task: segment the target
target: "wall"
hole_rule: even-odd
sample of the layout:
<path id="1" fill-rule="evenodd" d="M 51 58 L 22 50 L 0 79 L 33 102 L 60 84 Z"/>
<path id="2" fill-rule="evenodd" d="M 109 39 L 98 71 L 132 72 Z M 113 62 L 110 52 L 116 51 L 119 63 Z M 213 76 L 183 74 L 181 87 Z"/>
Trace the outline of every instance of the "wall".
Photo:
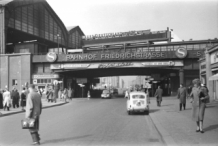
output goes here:
<path id="1" fill-rule="evenodd" d="M 0 73 L 1 71 L 0 78 L 0 88 L 4 89 L 6 85 L 8 86 L 9 90 L 11 90 L 13 85 L 12 84 L 12 80 L 15 79 L 19 82 L 18 83 L 16 87 L 20 92 L 22 88 L 22 85 L 25 85 L 25 82 L 31 83 L 31 55 L 29 54 L 14 54 L 12 55 L 1 55 L 0 58 Z"/>

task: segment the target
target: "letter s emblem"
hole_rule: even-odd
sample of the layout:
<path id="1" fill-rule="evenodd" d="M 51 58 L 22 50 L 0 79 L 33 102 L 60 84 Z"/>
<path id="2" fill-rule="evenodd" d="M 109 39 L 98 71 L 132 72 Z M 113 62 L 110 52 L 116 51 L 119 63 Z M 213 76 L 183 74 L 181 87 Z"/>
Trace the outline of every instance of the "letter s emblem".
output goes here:
<path id="1" fill-rule="evenodd" d="M 48 52 L 50 53 L 47 53 L 46 57 L 47 61 L 52 62 L 56 61 L 57 57 L 57 54 L 53 52 Z"/>
<path id="2" fill-rule="evenodd" d="M 178 48 L 175 53 L 175 55 L 179 58 L 185 58 L 187 55 L 187 50 L 184 48 Z"/>

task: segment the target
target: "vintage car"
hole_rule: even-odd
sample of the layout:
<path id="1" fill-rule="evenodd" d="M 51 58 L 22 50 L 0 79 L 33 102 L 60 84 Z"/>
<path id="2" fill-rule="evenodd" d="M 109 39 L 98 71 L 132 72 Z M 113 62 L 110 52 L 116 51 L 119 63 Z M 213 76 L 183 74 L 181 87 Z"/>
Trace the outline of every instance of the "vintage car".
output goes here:
<path id="1" fill-rule="evenodd" d="M 150 102 L 148 97 L 146 93 L 142 92 L 139 92 L 135 91 L 134 92 L 130 92 L 127 99 L 127 111 L 130 116 L 133 112 L 142 112 L 148 115 L 149 115 L 149 104 Z"/>
<path id="2" fill-rule="evenodd" d="M 110 90 L 103 90 L 102 95 L 101 93 L 101 98 L 104 99 L 108 98 L 112 98 L 112 94 L 111 94 Z"/>

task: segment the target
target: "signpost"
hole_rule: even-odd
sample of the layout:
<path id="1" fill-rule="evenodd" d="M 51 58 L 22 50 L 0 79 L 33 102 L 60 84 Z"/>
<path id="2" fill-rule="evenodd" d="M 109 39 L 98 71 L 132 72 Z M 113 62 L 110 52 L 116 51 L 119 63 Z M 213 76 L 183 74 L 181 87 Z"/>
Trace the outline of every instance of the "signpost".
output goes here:
<path id="1" fill-rule="evenodd" d="M 83 97 L 83 87 L 86 86 L 82 84 L 78 84 L 82 89 L 82 99 Z"/>

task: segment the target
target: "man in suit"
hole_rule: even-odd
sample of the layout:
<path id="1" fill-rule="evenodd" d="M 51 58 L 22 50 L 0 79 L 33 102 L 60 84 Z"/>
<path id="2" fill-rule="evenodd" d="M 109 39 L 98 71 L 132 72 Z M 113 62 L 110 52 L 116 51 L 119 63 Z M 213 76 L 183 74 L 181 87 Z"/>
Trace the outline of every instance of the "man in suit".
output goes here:
<path id="1" fill-rule="evenodd" d="M 29 92 L 26 103 L 26 118 L 36 119 L 35 120 L 35 127 L 33 129 L 29 129 L 31 135 L 33 140 L 33 145 L 40 145 L 40 138 L 38 133 L 39 129 L 39 118 L 42 110 L 42 106 L 41 97 L 39 93 L 38 94 L 35 88 L 35 84 L 34 86 L 33 84 L 29 86 Z"/>
<path id="2" fill-rule="evenodd" d="M 159 106 L 161 106 L 162 98 L 163 91 L 159 85 L 158 88 L 155 93 L 155 96 L 157 100 L 157 106 L 161 107 Z"/>
<path id="3" fill-rule="evenodd" d="M 20 97 L 18 92 L 16 88 L 13 88 L 12 92 L 11 90 L 11 95 L 13 107 L 13 108 L 17 107 L 15 108 L 19 108 L 19 101 Z"/>
<path id="4" fill-rule="evenodd" d="M 184 85 L 182 84 L 180 84 L 180 88 L 178 90 L 178 98 L 180 101 L 180 112 L 182 109 L 182 105 L 184 109 L 185 111 L 186 105 L 186 98 L 188 97 L 188 93 L 186 88 L 182 86 Z"/>

